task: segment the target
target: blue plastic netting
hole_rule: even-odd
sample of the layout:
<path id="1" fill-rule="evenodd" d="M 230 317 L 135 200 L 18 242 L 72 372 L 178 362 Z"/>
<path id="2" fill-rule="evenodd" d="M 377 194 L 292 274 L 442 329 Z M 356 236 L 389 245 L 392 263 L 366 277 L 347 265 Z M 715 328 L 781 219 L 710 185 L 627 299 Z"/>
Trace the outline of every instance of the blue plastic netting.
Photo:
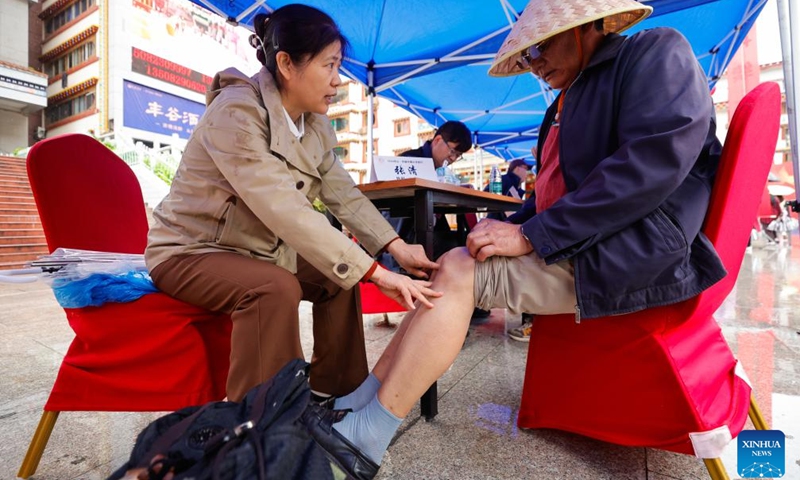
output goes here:
<path id="1" fill-rule="evenodd" d="M 91 274 L 87 277 L 75 280 L 65 279 L 54 279 L 52 286 L 57 301 L 63 308 L 79 308 L 91 306 L 99 306 L 109 302 L 116 302 L 121 303 L 133 301 L 146 294 L 153 293 L 158 291 L 147 272 L 141 271 L 132 271 L 118 274 L 102 273 Z"/>

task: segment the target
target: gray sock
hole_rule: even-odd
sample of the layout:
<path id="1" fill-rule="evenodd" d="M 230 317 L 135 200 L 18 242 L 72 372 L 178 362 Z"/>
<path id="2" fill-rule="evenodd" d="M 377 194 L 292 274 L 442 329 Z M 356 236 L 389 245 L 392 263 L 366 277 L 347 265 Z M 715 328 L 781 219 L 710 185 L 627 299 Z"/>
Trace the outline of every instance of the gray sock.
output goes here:
<path id="1" fill-rule="evenodd" d="M 369 375 L 356 390 L 345 396 L 336 399 L 334 403 L 334 409 L 339 410 L 350 409 L 355 412 L 365 407 L 376 394 L 382 384 L 372 372 Z"/>
<path id="2" fill-rule="evenodd" d="M 402 423 L 402 419 L 395 416 L 383 406 L 375 395 L 369 403 L 359 411 L 348 414 L 341 422 L 333 424 L 333 428 L 354 444 L 359 450 L 376 463 L 380 464 L 388 446 L 397 430 Z"/>

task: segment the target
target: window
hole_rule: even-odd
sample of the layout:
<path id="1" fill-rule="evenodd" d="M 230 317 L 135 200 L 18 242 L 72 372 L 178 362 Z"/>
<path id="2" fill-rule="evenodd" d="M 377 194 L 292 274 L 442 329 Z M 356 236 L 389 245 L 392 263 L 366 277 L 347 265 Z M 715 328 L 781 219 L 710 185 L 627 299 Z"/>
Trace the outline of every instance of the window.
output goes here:
<path id="1" fill-rule="evenodd" d="M 363 153 L 362 162 L 367 162 L 369 154 L 368 146 L 368 142 L 364 141 L 361 145 L 362 145 L 362 149 Z M 378 144 L 379 144 L 378 140 L 373 140 L 373 154 L 377 156 L 378 154 L 379 156 L 378 149 Z"/>
<path id="2" fill-rule="evenodd" d="M 337 157 L 342 163 L 349 163 L 350 159 L 349 158 L 349 152 L 347 148 L 340 146 L 338 146 L 333 149 L 334 153 Z"/>
<path id="3" fill-rule="evenodd" d="M 363 128 L 366 133 L 366 131 L 368 127 L 368 112 L 366 112 L 366 111 L 362 113 L 362 128 Z M 377 120 L 377 111 L 373 116 L 373 125 L 372 123 L 373 128 L 377 128 L 378 125 Z"/>
<path id="4" fill-rule="evenodd" d="M 349 84 L 344 84 L 337 87 L 337 91 L 336 95 L 332 98 L 332 103 L 347 103 L 349 100 Z"/>
<path id="5" fill-rule="evenodd" d="M 784 140 L 788 140 L 789 136 L 788 129 L 788 125 L 782 125 L 780 129 L 780 139 Z"/>
<path id="6" fill-rule="evenodd" d="M 346 131 L 348 127 L 348 119 L 345 117 L 336 118 L 331 120 L 331 123 L 335 131 L 338 132 Z"/>
<path id="7" fill-rule="evenodd" d="M 394 137 L 409 135 L 410 133 L 410 118 L 404 118 L 406 119 L 395 120 L 394 125 Z"/>
<path id="8" fill-rule="evenodd" d="M 95 108 L 95 92 L 91 91 L 81 95 L 70 99 L 58 104 L 47 107 L 47 120 L 51 124 L 78 114 L 91 109 Z"/>
<path id="9" fill-rule="evenodd" d="M 45 21 L 45 33 L 48 35 L 54 32 L 74 19 L 78 17 L 95 4 L 95 0 L 77 0 L 72 4 L 53 16 L 49 19 Z"/>
<path id="10" fill-rule="evenodd" d="M 95 55 L 95 45 L 94 40 L 84 43 L 72 50 L 46 64 L 45 71 L 50 77 L 54 77 L 82 64 Z"/>

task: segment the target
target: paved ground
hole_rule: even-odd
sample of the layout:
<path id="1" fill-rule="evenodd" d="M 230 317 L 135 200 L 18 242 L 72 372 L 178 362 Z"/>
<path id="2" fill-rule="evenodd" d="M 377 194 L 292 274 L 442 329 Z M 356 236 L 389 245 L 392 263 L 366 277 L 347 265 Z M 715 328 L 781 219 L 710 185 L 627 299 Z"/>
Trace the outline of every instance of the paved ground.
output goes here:
<path id="1" fill-rule="evenodd" d="M 487 323 L 474 327 L 458 360 L 439 383 L 440 413 L 432 423 L 420 419 L 417 411 L 412 412 L 394 439 L 378 477 L 382 479 L 438 478 L 447 479 L 646 479 L 650 480 L 708 478 L 702 462 L 696 458 L 650 449 L 620 447 L 564 432 L 549 430 L 519 430 L 515 424 L 528 345 L 508 339 L 505 327 L 512 326 L 503 310 L 495 310 Z M 800 479 L 800 382 L 800 243 L 795 235 L 795 248 L 764 247 L 747 254 L 736 288 L 716 316 L 725 335 L 753 381 L 759 402 L 769 422 L 787 435 L 786 478 Z M 0 478 L 14 478 L 37 423 L 62 357 L 73 336 L 47 285 L 40 282 L 22 285 L 0 284 Z M 61 414 L 35 479 L 102 479 L 125 460 L 138 431 L 160 414 L 69 412 Z M 380 325 L 381 316 L 368 316 L 365 320 L 370 363 L 375 362 L 395 330 Z M 310 348 L 310 305 L 301 306 L 304 349 Z M 736 478 L 736 446 L 729 447 L 723 459 L 731 477 Z"/>

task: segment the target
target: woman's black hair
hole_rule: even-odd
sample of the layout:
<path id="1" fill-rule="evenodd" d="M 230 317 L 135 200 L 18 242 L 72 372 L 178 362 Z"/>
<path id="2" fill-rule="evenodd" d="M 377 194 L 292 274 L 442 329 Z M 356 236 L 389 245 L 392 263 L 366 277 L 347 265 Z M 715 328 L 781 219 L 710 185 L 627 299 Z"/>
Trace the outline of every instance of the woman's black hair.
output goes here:
<path id="1" fill-rule="evenodd" d="M 257 58 L 278 82 L 276 55 L 279 51 L 287 52 L 294 64 L 302 65 L 314 57 L 335 41 L 340 41 L 343 56 L 350 45 L 332 18 L 325 13 L 313 7 L 300 4 L 289 4 L 274 11 L 271 15 L 259 14 L 254 18 L 255 33 L 263 43 L 263 50 L 258 44 L 257 51 Z"/>

